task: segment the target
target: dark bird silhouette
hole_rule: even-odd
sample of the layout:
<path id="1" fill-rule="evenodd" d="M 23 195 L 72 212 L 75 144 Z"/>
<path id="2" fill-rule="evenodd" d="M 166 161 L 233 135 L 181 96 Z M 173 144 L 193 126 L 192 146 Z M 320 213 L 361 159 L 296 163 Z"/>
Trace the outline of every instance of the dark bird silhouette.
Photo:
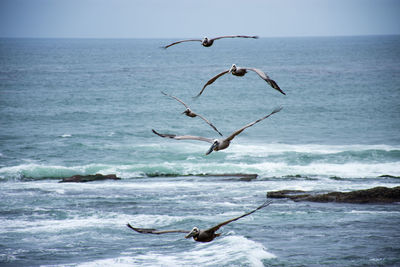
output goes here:
<path id="1" fill-rule="evenodd" d="M 231 68 L 222 72 L 218 74 L 212 78 L 205 84 L 200 92 L 196 97 L 199 97 L 203 92 L 205 88 L 213 83 L 220 77 L 228 73 L 232 73 L 232 75 L 239 76 L 239 77 L 244 76 L 247 72 L 248 71 L 253 71 L 257 73 L 263 80 L 267 82 L 270 86 L 278 91 L 283 94 L 286 95 L 279 87 L 277 83 L 273 80 L 269 78 L 269 76 L 259 69 L 255 68 L 249 68 L 237 67 L 234 63 Z"/>
<path id="2" fill-rule="evenodd" d="M 153 129 L 152 128 L 153 133 L 161 137 L 165 138 L 169 138 L 177 140 L 193 140 L 204 141 L 212 144 L 210 148 L 206 153 L 206 155 L 210 154 L 213 151 L 217 151 L 225 149 L 229 147 L 230 143 L 233 139 L 247 128 L 252 126 L 257 123 L 267 118 L 273 114 L 278 112 L 283 108 L 281 107 L 275 109 L 269 114 L 253 122 L 248 124 L 234 132 L 228 137 L 224 139 L 214 139 L 197 136 L 193 136 L 187 135 L 180 136 L 169 134 L 163 134 L 159 133 Z"/>
<path id="3" fill-rule="evenodd" d="M 197 227 L 194 227 L 191 231 L 185 230 L 160 230 L 154 229 L 138 228 L 131 226 L 128 222 L 127 226 L 131 229 L 139 233 L 146 234 L 155 234 L 178 233 L 187 233 L 186 238 L 194 237 L 192 238 L 198 242 L 209 242 L 213 240 L 217 237 L 221 235 L 221 233 L 216 233 L 221 227 L 232 222 L 249 215 L 267 206 L 273 202 L 267 200 L 260 206 L 253 210 L 242 215 L 218 224 L 206 230 L 201 230 Z"/>
<path id="4" fill-rule="evenodd" d="M 187 42 L 196 41 L 201 42 L 201 44 L 205 47 L 211 47 L 215 40 L 216 40 L 224 38 L 252 38 L 256 39 L 259 37 L 257 36 L 253 36 L 237 35 L 234 35 L 230 36 L 223 36 L 212 38 L 205 37 L 202 39 L 190 39 L 177 41 L 163 47 L 165 49 L 169 47 L 180 43 Z"/>
<path id="5" fill-rule="evenodd" d="M 192 111 L 187 104 L 186 104 L 180 99 L 174 96 L 166 94 L 167 93 L 161 92 L 163 94 L 176 100 L 182 104 L 186 107 L 186 110 L 181 114 L 185 114 L 186 116 L 194 118 L 194 117 L 198 117 L 202 119 L 203 120 L 215 130 L 218 134 L 222 136 L 222 133 L 210 122 L 204 117 L 203 116 Z"/>

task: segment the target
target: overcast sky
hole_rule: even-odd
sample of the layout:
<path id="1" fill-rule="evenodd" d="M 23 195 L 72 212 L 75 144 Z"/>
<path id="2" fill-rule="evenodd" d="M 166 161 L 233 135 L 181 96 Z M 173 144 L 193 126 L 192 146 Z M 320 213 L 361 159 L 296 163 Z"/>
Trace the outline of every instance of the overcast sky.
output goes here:
<path id="1" fill-rule="evenodd" d="M 215 36 L 229 34 L 241 34 L 258 35 L 262 37 L 289 36 L 367 35 L 374 34 L 400 34 L 400 0 L 243 0 L 239 1 L 235 0 L 0 0 L 0 37 L 44 37 L 113 38 L 173 38 Z"/>

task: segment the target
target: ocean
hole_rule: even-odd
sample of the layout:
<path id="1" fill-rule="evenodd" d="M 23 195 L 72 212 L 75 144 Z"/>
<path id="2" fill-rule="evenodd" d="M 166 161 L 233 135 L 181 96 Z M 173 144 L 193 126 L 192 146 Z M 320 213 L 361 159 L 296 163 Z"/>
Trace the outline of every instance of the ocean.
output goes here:
<path id="1" fill-rule="evenodd" d="M 226 266 L 400 266 L 400 204 L 355 204 L 296 202 L 286 199 L 274 199 L 271 205 L 219 229 L 222 235 L 210 243 L 200 243 L 184 238 L 184 234 L 147 235 L 137 233 L 126 227 L 127 223 L 143 228 L 178 229 L 207 228 L 251 210 L 265 202 L 267 192 L 288 189 L 317 192 L 350 191 L 380 186 L 393 187 L 400 185 L 400 36 L 307 37 L 289 38 L 222 39 L 207 49 L 196 42 L 183 43 L 166 49 L 160 47 L 177 40 L 170 39 L 0 39 L 0 265 L 7 266 Z M 282 106 L 281 111 L 247 129 L 235 138 L 227 149 L 205 155 L 211 144 L 199 141 L 162 138 L 152 133 L 152 128 L 161 133 L 219 138 L 218 134 L 201 119 L 182 116 L 185 106 L 163 95 L 161 91 L 178 97 L 216 126 L 226 136 Z M 232 64 L 261 69 L 287 94 L 282 95 L 251 71 L 242 78 L 226 74 L 207 87 L 200 97 L 194 98 L 211 77 L 230 68 Z M 80 183 L 58 183 L 64 176 L 97 174 L 114 174 L 123 179 Z M 245 182 L 232 174 L 239 174 L 258 174 L 257 179 Z"/>

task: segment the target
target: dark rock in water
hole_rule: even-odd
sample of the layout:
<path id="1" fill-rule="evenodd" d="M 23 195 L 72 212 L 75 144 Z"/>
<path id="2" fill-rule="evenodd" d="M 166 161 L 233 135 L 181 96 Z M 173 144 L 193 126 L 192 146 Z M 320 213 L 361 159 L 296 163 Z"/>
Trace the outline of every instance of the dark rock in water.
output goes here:
<path id="1" fill-rule="evenodd" d="M 377 177 L 380 178 L 390 178 L 399 179 L 400 177 L 400 176 L 396 176 L 390 175 L 384 174 L 386 175 L 381 175 Z"/>
<path id="2" fill-rule="evenodd" d="M 202 176 L 219 177 L 221 177 L 236 178 L 242 181 L 250 181 L 256 179 L 258 176 L 258 174 L 253 174 L 235 173 L 228 173 L 224 174 L 206 174 Z"/>
<path id="3" fill-rule="evenodd" d="M 101 174 L 97 174 L 93 175 L 75 175 L 67 178 L 63 178 L 60 182 L 60 183 L 65 182 L 87 182 L 103 180 L 109 180 L 109 179 L 114 180 L 118 180 L 122 179 L 118 177 L 114 174 L 103 175 Z"/>
<path id="4" fill-rule="evenodd" d="M 327 202 L 352 203 L 356 203 L 360 204 L 367 203 L 385 203 L 400 202 L 400 186 L 392 188 L 382 187 L 377 187 L 369 189 L 364 190 L 360 190 L 349 192 L 333 192 L 322 194 L 311 194 L 313 193 L 297 190 L 284 190 L 272 192 L 268 192 L 266 197 L 273 198 L 288 198 L 297 201 Z"/>
<path id="5" fill-rule="evenodd" d="M 210 173 L 200 174 L 181 174 L 175 173 L 177 174 L 165 173 L 167 174 L 161 173 L 156 173 L 158 172 L 154 173 L 150 173 L 146 175 L 149 177 L 186 177 L 190 176 L 199 177 L 225 177 L 229 179 L 235 178 L 237 180 L 246 181 L 250 181 L 256 179 L 258 176 L 258 174 L 235 173 L 214 174 Z"/>
<path id="6" fill-rule="evenodd" d="M 272 191 L 267 193 L 267 197 L 272 198 L 289 198 L 293 200 L 297 199 L 298 198 L 302 198 L 310 196 L 310 194 L 304 191 L 300 190 L 282 190 L 278 191 Z"/>

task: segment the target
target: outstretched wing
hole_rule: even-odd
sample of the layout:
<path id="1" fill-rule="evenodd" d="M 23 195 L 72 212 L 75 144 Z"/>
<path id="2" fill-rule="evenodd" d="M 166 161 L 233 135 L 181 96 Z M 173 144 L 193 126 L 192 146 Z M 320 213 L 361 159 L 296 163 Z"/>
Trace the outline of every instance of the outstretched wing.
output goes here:
<path id="1" fill-rule="evenodd" d="M 286 95 L 279 87 L 275 81 L 269 78 L 269 76 L 259 69 L 253 68 L 245 68 L 246 70 L 250 70 L 256 72 L 261 78 L 267 82 L 270 86 L 278 91 L 283 94 Z"/>
<path id="2" fill-rule="evenodd" d="M 141 228 L 136 228 L 132 226 L 128 223 L 127 226 L 131 229 L 139 233 L 148 234 L 158 234 L 175 233 L 188 233 L 191 231 L 183 230 L 159 230 L 155 229 Z"/>
<path id="3" fill-rule="evenodd" d="M 178 98 L 174 96 L 170 95 L 167 94 L 162 91 L 160 92 L 166 96 L 173 98 L 182 104 L 187 108 L 189 108 L 183 101 Z"/>
<path id="4" fill-rule="evenodd" d="M 202 42 L 202 40 L 200 39 L 189 39 L 187 40 L 183 40 L 177 41 L 163 47 L 164 48 L 166 49 L 167 48 L 174 45 L 184 42 L 197 41 Z"/>
<path id="5" fill-rule="evenodd" d="M 229 72 L 229 70 L 225 70 L 227 71 L 224 71 L 218 74 L 212 78 L 205 84 L 200 92 L 196 97 L 199 97 L 203 92 L 206 87 L 211 84 L 220 77 Z"/>
<path id="6" fill-rule="evenodd" d="M 257 39 L 258 37 L 259 36 L 254 36 L 238 35 L 232 35 L 228 36 L 222 36 L 213 38 L 210 40 L 216 40 L 224 38 L 252 38 Z"/>
<path id="7" fill-rule="evenodd" d="M 231 141 L 234 137 L 238 135 L 244 130 L 249 127 L 250 127 L 259 122 L 267 118 L 273 114 L 278 112 L 283 109 L 281 108 L 283 107 L 279 107 L 277 108 L 276 108 L 269 114 L 251 123 L 250 123 L 236 131 L 229 136 L 226 140 Z"/>
<path id="8" fill-rule="evenodd" d="M 223 136 L 221 132 L 218 131 L 218 130 L 214 125 L 201 115 L 199 114 L 195 114 L 202 119 L 208 124 L 221 136 Z"/>
<path id="9" fill-rule="evenodd" d="M 273 202 L 268 200 L 267 200 L 260 206 L 253 210 L 242 215 L 229 220 L 223 222 L 217 225 L 206 230 L 207 231 L 211 231 L 215 232 L 216 231 L 221 227 L 232 222 L 249 215 L 267 206 Z"/>
<path id="10" fill-rule="evenodd" d="M 162 134 L 157 132 L 153 129 L 152 128 L 152 132 L 157 135 L 164 138 L 169 138 L 177 140 L 193 140 L 204 141 L 209 143 L 213 143 L 214 140 L 213 139 L 197 136 L 183 135 L 185 136 L 179 136 L 171 134 Z"/>

